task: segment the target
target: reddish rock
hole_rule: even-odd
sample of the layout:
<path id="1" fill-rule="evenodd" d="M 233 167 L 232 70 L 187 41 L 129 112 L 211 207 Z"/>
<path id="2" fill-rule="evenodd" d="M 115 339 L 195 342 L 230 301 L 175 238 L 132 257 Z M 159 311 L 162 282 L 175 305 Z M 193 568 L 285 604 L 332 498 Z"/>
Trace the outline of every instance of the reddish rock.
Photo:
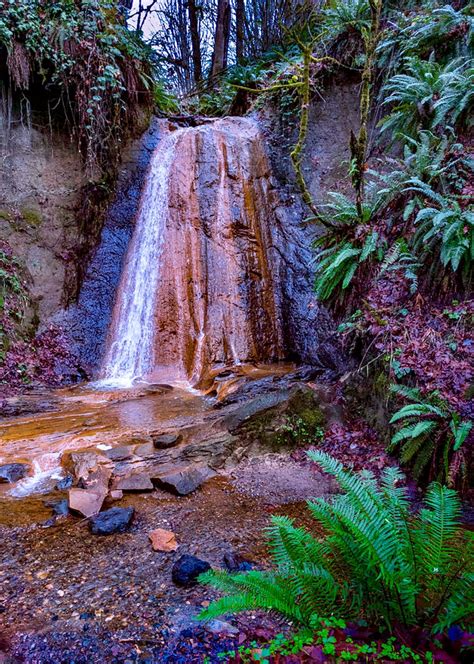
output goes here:
<path id="1" fill-rule="evenodd" d="M 152 531 L 148 535 L 152 545 L 153 551 L 170 552 L 174 551 L 178 548 L 178 544 L 176 540 L 175 534 L 171 531 L 159 528 Z"/>
<path id="2" fill-rule="evenodd" d="M 107 491 L 103 488 L 91 489 L 86 489 L 74 488 L 69 491 L 69 508 L 74 511 L 81 513 L 86 517 L 90 517 L 98 513 L 100 510 L 107 494 Z"/>

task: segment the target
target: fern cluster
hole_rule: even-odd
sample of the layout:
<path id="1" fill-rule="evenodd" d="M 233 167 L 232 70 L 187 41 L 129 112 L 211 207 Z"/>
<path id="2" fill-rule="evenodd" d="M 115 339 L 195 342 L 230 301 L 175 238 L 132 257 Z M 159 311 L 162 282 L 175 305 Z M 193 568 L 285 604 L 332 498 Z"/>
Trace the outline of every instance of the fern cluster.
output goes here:
<path id="1" fill-rule="evenodd" d="M 308 502 L 308 508 L 316 522 L 325 532 L 325 538 L 319 539 L 284 516 L 274 516 L 268 532 L 270 548 L 274 565 L 271 571 L 252 571 L 244 574 L 208 573 L 200 579 L 227 594 L 200 613 L 200 619 L 211 619 L 219 615 L 259 609 L 278 612 L 299 625 L 313 627 L 321 617 L 332 615 L 344 619 L 363 618 L 375 625 L 385 625 L 390 629 L 393 622 L 429 628 L 433 633 L 442 631 L 455 623 L 469 628 L 474 616 L 472 585 L 474 578 L 473 534 L 462 530 L 460 523 L 460 505 L 455 491 L 436 483 L 431 485 L 426 494 L 424 507 L 416 515 L 411 511 L 406 488 L 401 485 L 403 475 L 395 468 L 386 469 L 378 482 L 370 472 L 356 473 L 344 468 L 337 460 L 322 452 L 309 452 L 310 458 L 335 477 L 343 493 L 331 499 L 319 498 Z"/>
<path id="2" fill-rule="evenodd" d="M 433 393 L 426 398 L 422 397 L 419 388 L 411 388 L 400 385 L 391 385 L 391 391 L 411 402 L 401 408 L 392 416 L 390 423 L 396 425 L 398 430 L 392 437 L 392 449 L 400 448 L 400 459 L 403 464 L 411 464 L 414 476 L 418 479 L 427 474 L 445 482 L 454 483 L 457 475 L 463 467 L 463 445 L 467 440 L 472 428 L 472 422 L 461 419 L 458 413 L 453 412 Z"/>

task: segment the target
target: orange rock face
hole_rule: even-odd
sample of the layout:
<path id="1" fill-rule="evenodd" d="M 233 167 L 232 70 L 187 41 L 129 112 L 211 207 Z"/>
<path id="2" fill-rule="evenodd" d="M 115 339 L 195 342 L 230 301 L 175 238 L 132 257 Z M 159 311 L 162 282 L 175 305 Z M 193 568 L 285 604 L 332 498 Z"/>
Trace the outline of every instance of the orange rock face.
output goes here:
<path id="1" fill-rule="evenodd" d="M 143 196 L 134 237 L 131 243 L 116 301 L 103 372 L 106 378 L 147 376 L 185 379 L 198 386 L 213 367 L 234 365 L 243 362 L 261 362 L 278 361 L 284 357 L 278 294 L 277 274 L 269 258 L 276 195 L 271 185 L 269 166 L 258 127 L 250 119 L 221 120 L 195 128 L 180 129 L 165 135 L 155 152 Z M 150 224 L 155 224 L 155 230 L 150 234 Z"/>

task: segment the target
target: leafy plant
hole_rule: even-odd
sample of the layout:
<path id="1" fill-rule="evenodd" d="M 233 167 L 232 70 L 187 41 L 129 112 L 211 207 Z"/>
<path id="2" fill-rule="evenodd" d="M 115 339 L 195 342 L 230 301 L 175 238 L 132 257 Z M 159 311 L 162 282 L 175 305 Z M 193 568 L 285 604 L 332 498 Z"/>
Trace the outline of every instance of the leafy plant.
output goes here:
<path id="1" fill-rule="evenodd" d="M 415 219 L 415 224 L 417 228 L 414 244 L 415 250 L 425 256 L 436 250 L 439 252 L 439 259 L 444 267 L 450 267 L 454 273 L 461 268 L 466 272 L 470 271 L 474 257 L 474 207 L 463 209 L 455 199 L 438 197 L 440 208 L 430 207 L 423 207 L 418 213 Z"/>
<path id="2" fill-rule="evenodd" d="M 379 482 L 368 472 L 357 473 L 347 470 L 337 460 L 318 450 L 307 455 L 335 478 L 344 493 L 331 499 L 321 498 L 308 502 L 308 507 L 318 526 L 324 529 L 326 538 L 317 538 L 285 516 L 274 516 L 268 532 L 274 566 L 272 570 L 230 575 L 213 571 L 200 579 L 227 593 L 201 612 L 200 619 L 209 619 L 225 614 L 259 609 L 277 612 L 299 625 L 314 628 L 323 616 L 330 615 L 339 618 L 364 617 L 370 624 L 392 626 L 394 620 L 404 625 L 417 625 L 439 632 L 454 624 L 468 625 L 473 619 L 472 583 L 474 575 L 473 534 L 463 530 L 460 524 L 460 505 L 456 492 L 436 483 L 430 486 L 425 497 L 425 506 L 416 514 L 411 513 L 407 489 L 400 485 L 403 476 L 397 468 L 386 468 Z"/>
<path id="3" fill-rule="evenodd" d="M 410 284 L 410 293 L 413 294 L 418 290 L 418 271 L 422 266 L 422 264 L 415 255 L 411 252 L 405 239 L 401 238 L 395 242 L 392 246 L 386 253 L 379 272 L 380 277 L 389 272 L 402 272 L 404 276 Z"/>
<path id="4" fill-rule="evenodd" d="M 438 125 L 454 124 L 459 121 L 473 102 L 472 82 L 474 74 L 466 59 L 454 59 L 444 66 L 432 58 L 424 61 L 414 55 L 404 59 L 404 72 L 393 76 L 385 85 L 384 92 L 389 95 L 383 100 L 383 105 L 394 105 L 393 111 L 380 122 L 382 131 L 389 130 L 396 136 L 403 134 L 415 137 L 420 130 L 433 128 Z"/>
<path id="5" fill-rule="evenodd" d="M 324 27 L 333 38 L 343 33 L 352 32 L 357 32 L 361 34 L 370 28 L 370 6 L 368 0 L 333 0 L 323 12 Z"/>
<path id="6" fill-rule="evenodd" d="M 458 413 L 452 412 L 435 392 L 423 399 L 419 389 L 406 387 L 401 385 L 391 385 L 391 392 L 406 399 L 411 403 L 402 407 L 392 417 L 389 423 L 397 425 L 398 430 L 393 436 L 391 442 L 392 449 L 400 448 L 400 459 L 403 464 L 410 464 L 414 475 L 418 479 L 427 474 L 432 477 L 455 484 L 463 461 L 463 445 L 466 441 L 472 428 L 472 422 L 461 419 Z"/>

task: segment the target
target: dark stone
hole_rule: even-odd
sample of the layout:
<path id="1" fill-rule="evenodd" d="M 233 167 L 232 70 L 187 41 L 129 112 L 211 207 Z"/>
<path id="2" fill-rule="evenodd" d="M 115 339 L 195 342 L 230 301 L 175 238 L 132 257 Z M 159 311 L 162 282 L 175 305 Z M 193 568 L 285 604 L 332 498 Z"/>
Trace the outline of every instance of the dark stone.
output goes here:
<path id="1" fill-rule="evenodd" d="M 55 487 L 58 490 L 66 490 L 72 487 L 73 482 L 73 478 L 72 475 L 67 475 L 67 476 L 63 478 L 58 481 Z"/>
<path id="2" fill-rule="evenodd" d="M 162 474 L 156 474 L 152 476 L 152 480 L 158 487 L 179 495 L 186 495 L 197 489 L 200 485 L 215 474 L 208 466 L 191 466 L 182 468 L 173 468 L 167 471 L 164 469 Z"/>
<path id="3" fill-rule="evenodd" d="M 200 575 L 210 570 L 211 566 L 208 562 L 191 555 L 185 554 L 178 559 L 174 564 L 172 570 L 172 579 L 175 584 L 180 586 L 189 587 L 195 585 L 199 576 Z"/>
<path id="4" fill-rule="evenodd" d="M 158 449 L 167 449 L 172 447 L 178 444 L 182 440 L 182 436 L 179 434 L 172 433 L 170 434 L 166 434 L 152 435 L 153 443 L 154 447 Z"/>
<path id="5" fill-rule="evenodd" d="M 0 465 L 0 483 L 13 483 L 18 481 L 24 478 L 28 474 L 29 468 L 28 464 L 20 463 L 13 463 L 9 464 Z"/>
<path id="6" fill-rule="evenodd" d="M 52 508 L 54 515 L 59 516 L 64 516 L 68 514 L 69 510 L 68 499 L 61 499 L 63 500 L 49 501 L 45 501 L 45 506 Z"/>
<path id="7" fill-rule="evenodd" d="M 134 514 L 134 508 L 124 508 L 114 507 L 116 508 L 111 508 L 91 518 L 89 525 L 92 533 L 99 535 L 107 535 L 126 531 L 131 524 Z"/>
<path id="8" fill-rule="evenodd" d="M 238 554 L 237 555 L 231 552 L 224 554 L 223 559 L 224 564 L 228 571 L 232 573 L 244 572 L 252 570 L 252 564 L 248 561 Z"/>

